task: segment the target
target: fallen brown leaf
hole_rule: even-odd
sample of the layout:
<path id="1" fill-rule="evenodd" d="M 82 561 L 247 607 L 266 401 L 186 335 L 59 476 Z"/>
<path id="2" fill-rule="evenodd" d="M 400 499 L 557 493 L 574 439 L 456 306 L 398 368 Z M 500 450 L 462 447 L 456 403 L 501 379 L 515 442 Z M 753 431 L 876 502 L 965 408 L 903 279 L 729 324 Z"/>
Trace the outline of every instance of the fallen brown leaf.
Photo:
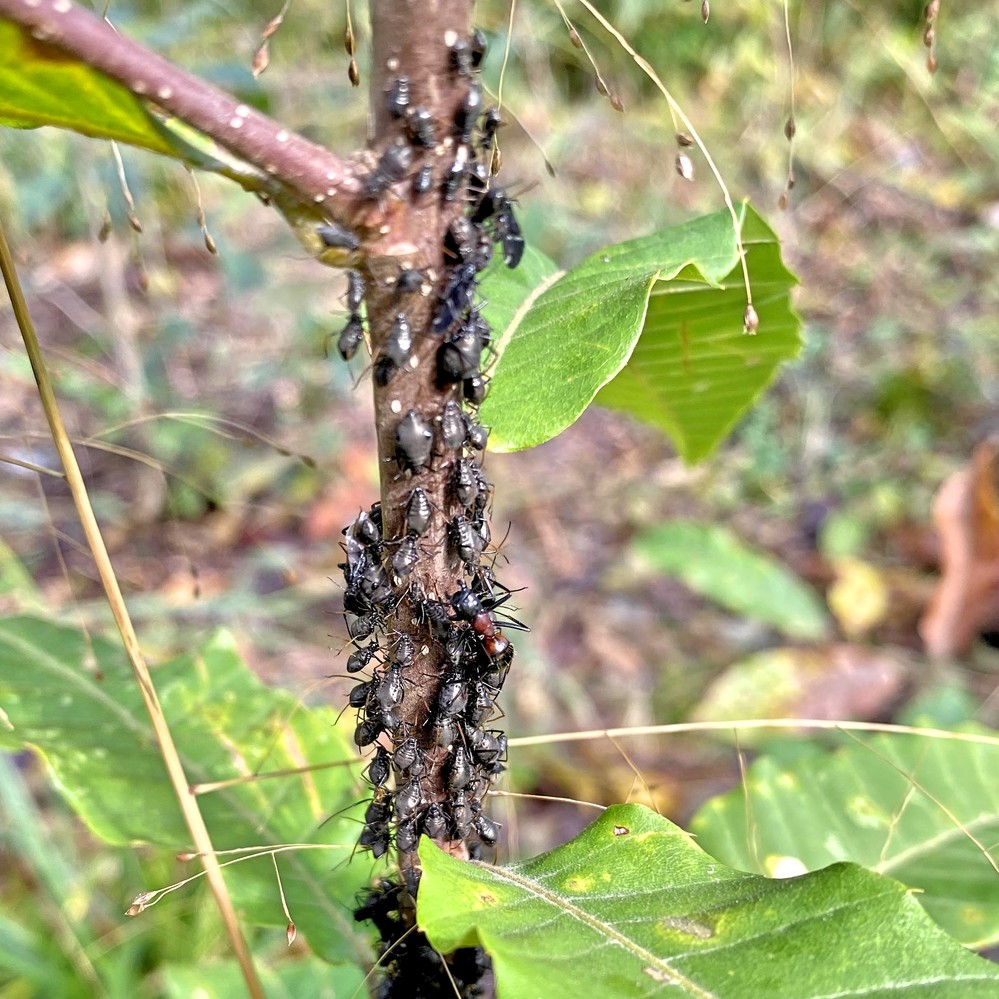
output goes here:
<path id="1" fill-rule="evenodd" d="M 969 465 L 951 475 L 939 490 L 933 505 L 933 518 L 940 540 L 942 576 L 919 624 L 919 632 L 928 653 L 935 657 L 952 657 L 967 653 L 978 633 L 999 626 L 999 495 L 996 488 L 996 444 L 987 441 L 977 447 Z"/>
<path id="2" fill-rule="evenodd" d="M 819 646 L 774 648 L 756 654 L 735 664 L 711 684 L 689 718 L 695 721 L 723 721 L 752 718 L 872 719 L 884 715 L 903 694 L 907 680 L 907 671 L 903 657 L 891 651 L 850 643 L 834 643 Z"/>

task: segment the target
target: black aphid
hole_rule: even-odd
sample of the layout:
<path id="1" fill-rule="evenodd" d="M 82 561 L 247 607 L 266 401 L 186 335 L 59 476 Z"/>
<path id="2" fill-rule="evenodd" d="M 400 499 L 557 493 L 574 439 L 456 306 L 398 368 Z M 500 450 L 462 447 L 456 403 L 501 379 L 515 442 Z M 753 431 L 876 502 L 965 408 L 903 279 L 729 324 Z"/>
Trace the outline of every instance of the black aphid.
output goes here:
<path id="1" fill-rule="evenodd" d="M 483 450 L 487 447 L 489 430 L 481 424 L 469 422 L 467 431 L 466 444 L 475 450 Z"/>
<path id="2" fill-rule="evenodd" d="M 428 148 L 433 148 L 437 142 L 435 122 L 432 115 L 428 110 L 421 108 L 411 108 L 406 119 L 407 132 L 413 144 L 419 147 Z"/>
<path id="3" fill-rule="evenodd" d="M 474 127 L 482 108 L 482 94 L 481 89 L 477 83 L 473 81 L 470 86 L 455 116 L 456 137 L 461 146 L 467 146 L 471 144 Z"/>
<path id="4" fill-rule="evenodd" d="M 464 38 L 457 38 L 450 47 L 449 56 L 450 66 L 453 72 L 462 77 L 469 77 L 473 70 L 473 55 L 472 46 L 469 40 Z"/>
<path id="5" fill-rule="evenodd" d="M 470 521 L 462 515 L 458 515 L 449 524 L 449 535 L 459 558 L 467 565 L 472 566 L 476 563 L 481 552 L 478 535 L 473 531 Z"/>
<path id="6" fill-rule="evenodd" d="M 416 651 L 414 644 L 409 635 L 401 633 L 392 653 L 393 662 L 405 668 L 411 665 L 414 659 Z"/>
<path id="7" fill-rule="evenodd" d="M 494 764 L 506 756 L 507 737 L 502 733 L 497 734 L 473 727 L 469 735 L 469 741 L 472 752 L 478 761 L 486 765 Z"/>
<path id="8" fill-rule="evenodd" d="M 422 288 L 424 277 L 423 272 L 414 268 L 406 268 L 400 272 L 395 288 L 395 298 L 398 298 L 419 292 Z"/>
<path id="9" fill-rule="evenodd" d="M 401 578 L 408 576 L 413 570 L 419 558 L 419 550 L 417 544 L 417 537 L 414 533 L 403 538 L 392 559 L 392 567 L 395 574 Z"/>
<path id="10" fill-rule="evenodd" d="M 470 783 L 472 776 L 471 764 L 464 746 L 458 744 L 454 749 L 446 773 L 446 781 L 448 789 L 454 792 L 463 790 Z"/>
<path id="11" fill-rule="evenodd" d="M 387 851 L 391 841 L 390 836 L 389 823 L 392 812 L 392 795 L 380 789 L 366 810 L 364 818 L 365 826 L 359 839 L 359 845 L 371 849 L 376 858 L 381 857 Z"/>
<path id="12" fill-rule="evenodd" d="M 396 845 L 398 850 L 403 853 L 409 853 L 415 851 L 418 845 L 419 839 L 419 832 L 416 817 L 411 817 L 399 822 L 396 831 Z"/>
<path id="13" fill-rule="evenodd" d="M 433 320 L 432 329 L 434 333 L 441 334 L 446 332 L 460 320 L 465 312 L 471 308 L 474 298 L 477 270 L 474 263 L 462 264 L 452 272 L 440 300 L 440 304 Z"/>
<path id="14" fill-rule="evenodd" d="M 472 261 L 480 241 L 481 234 L 468 217 L 463 215 L 453 220 L 449 225 L 445 238 L 444 248 L 446 256 L 452 260 L 468 263 Z"/>
<path id="15" fill-rule="evenodd" d="M 479 489 L 474 505 L 476 514 L 483 517 L 488 506 L 492 492 L 492 488 L 480 467 L 476 464 L 475 473 Z M 477 423 L 469 427 L 469 443 L 472 444 L 472 432 L 477 428 L 485 432 L 482 447 L 484 448 L 489 433 Z"/>
<path id="16" fill-rule="evenodd" d="M 414 814 L 422 803 L 423 799 L 422 788 L 418 779 L 414 779 L 395 793 L 395 814 L 400 819 L 404 819 Z"/>
<path id="17" fill-rule="evenodd" d="M 349 615 L 345 620 L 348 635 L 351 639 L 360 640 L 367 638 L 372 635 L 379 621 L 377 615 L 372 613 L 355 613 L 348 611 Z"/>
<path id="18" fill-rule="evenodd" d="M 430 164 L 424 164 L 414 176 L 412 189 L 415 196 L 419 197 L 429 192 L 433 186 L 433 166 Z"/>
<path id="19" fill-rule="evenodd" d="M 353 252 L 360 248 L 361 242 L 353 233 L 334 223 L 327 223 L 317 227 L 316 232 L 326 248 L 341 249 Z"/>
<path id="20" fill-rule="evenodd" d="M 483 114 L 480 120 L 481 138 L 481 147 L 484 151 L 488 152 L 491 148 L 495 140 L 496 133 L 503 123 L 498 107 L 490 107 Z"/>
<path id="21" fill-rule="evenodd" d="M 431 632 L 436 639 L 441 640 L 447 637 L 452 628 L 451 620 L 446 605 L 433 599 L 427 599 L 420 602 L 418 609 L 422 620 L 430 624 Z"/>
<path id="22" fill-rule="evenodd" d="M 443 717 L 453 717 L 459 715 L 464 709 L 467 703 L 468 695 L 468 682 L 459 672 L 450 672 L 444 678 L 438 696 L 438 709 Z"/>
<path id="23" fill-rule="evenodd" d="M 383 730 L 381 724 L 378 720 L 370 719 L 365 719 L 358 724 L 355 730 L 354 737 L 355 744 L 360 748 L 370 745 L 376 740 Z"/>
<path id="24" fill-rule="evenodd" d="M 407 531 L 417 536 L 422 536 L 428 530 L 432 514 L 432 509 L 427 495 L 424 489 L 417 487 L 411 494 L 406 506 L 406 527 Z"/>
<path id="25" fill-rule="evenodd" d="M 432 455 L 433 431 L 426 421 L 414 410 L 410 410 L 400 421 L 396 431 L 396 459 L 403 469 L 416 473 L 421 472 L 428 464 Z"/>
<path id="26" fill-rule="evenodd" d="M 410 103 L 410 82 L 408 76 L 400 76 L 393 81 L 386 98 L 386 106 L 392 117 L 401 118 L 405 116 Z"/>
<path id="27" fill-rule="evenodd" d="M 366 707 L 369 699 L 375 688 L 376 684 L 376 680 L 369 680 L 356 685 L 349 693 L 348 698 L 348 702 L 351 707 L 359 709 Z"/>
<path id="28" fill-rule="evenodd" d="M 413 151 L 409 145 L 394 144 L 386 148 L 382 154 L 375 169 L 368 175 L 366 182 L 366 189 L 368 196 L 374 198 L 378 197 L 391 186 L 404 178 L 413 162 Z"/>
<path id="29" fill-rule="evenodd" d="M 479 373 L 464 380 L 463 385 L 463 396 L 472 406 L 479 406 L 485 399 L 488 389 L 489 379 Z"/>
<path id="30" fill-rule="evenodd" d="M 464 792 L 460 791 L 455 794 L 451 804 L 452 821 L 454 830 L 459 839 L 467 838 L 471 829 L 474 816 L 473 810 L 466 800 Z"/>
<path id="31" fill-rule="evenodd" d="M 434 734 L 435 744 L 440 748 L 448 748 L 454 743 L 458 736 L 458 727 L 456 719 L 450 716 L 442 715 L 436 721 L 434 725 Z"/>
<path id="32" fill-rule="evenodd" d="M 441 387 L 463 381 L 479 374 L 481 362 L 482 346 L 480 338 L 474 333 L 463 327 L 450 339 L 440 346 L 437 352 L 437 383 Z"/>
<path id="33" fill-rule="evenodd" d="M 367 667 L 375 653 L 378 651 L 379 645 L 377 640 L 373 640 L 368 646 L 363 646 L 359 648 L 348 657 L 346 669 L 348 673 L 355 673 L 360 671 Z"/>
<path id="34" fill-rule="evenodd" d="M 469 39 L 469 46 L 471 61 L 471 68 L 476 71 L 480 68 L 485 56 L 487 49 L 487 40 L 483 31 L 477 28 L 472 33 Z"/>
<path id="35" fill-rule="evenodd" d="M 457 200 L 458 195 L 465 172 L 468 154 L 467 147 L 459 146 L 454 160 L 449 168 L 442 185 L 444 200 L 449 203 Z"/>
<path id="36" fill-rule="evenodd" d="M 347 302 L 348 310 L 353 314 L 358 313 L 365 293 L 365 282 L 362 275 L 357 270 L 348 270 L 347 275 L 348 286 L 347 289 Z"/>
<path id="37" fill-rule="evenodd" d="M 447 831 L 447 817 L 440 803 L 434 802 L 428 807 L 423 819 L 423 830 L 426 835 L 432 839 L 440 839 L 444 837 Z"/>
<path id="38" fill-rule="evenodd" d="M 467 426 L 464 415 L 456 401 L 449 400 L 445 405 L 441 418 L 441 439 L 447 449 L 456 450 L 463 445 L 467 435 Z"/>
<path id="39" fill-rule="evenodd" d="M 390 938 L 401 932 L 400 923 L 398 917 L 399 899 L 402 889 L 400 885 L 386 879 L 381 879 L 377 886 L 365 889 L 357 900 L 358 904 L 353 913 L 356 922 L 372 921 L 383 938 Z"/>
<path id="40" fill-rule="evenodd" d="M 369 512 L 361 511 L 355 519 L 351 527 L 351 535 L 362 544 L 369 547 L 378 545 L 381 540 L 381 526 Z"/>
<path id="41" fill-rule="evenodd" d="M 355 356 L 359 346 L 364 338 L 364 327 L 360 316 L 355 313 L 350 316 L 347 324 L 339 336 L 337 342 L 337 351 L 344 361 L 349 361 Z"/>
<path id="42" fill-rule="evenodd" d="M 474 472 L 474 467 L 468 459 L 461 458 L 456 461 L 454 466 L 453 479 L 455 494 L 460 504 L 468 510 L 472 509 L 478 493 L 478 482 Z"/>
<path id="43" fill-rule="evenodd" d="M 387 781 L 390 771 L 390 753 L 383 747 L 380 746 L 376 748 L 375 754 L 367 768 L 367 778 L 374 786 L 379 787 L 383 786 Z"/>
<path id="44" fill-rule="evenodd" d="M 379 704 L 383 711 L 388 711 L 401 704 L 404 698 L 405 689 L 400 666 L 394 664 L 386 672 L 384 677 L 378 685 L 375 695 Z"/>
<path id="45" fill-rule="evenodd" d="M 414 766 L 422 754 L 414 737 L 408 737 L 402 741 L 396 749 L 393 758 L 393 763 L 401 773 L 407 773 Z"/>
<path id="46" fill-rule="evenodd" d="M 522 259 L 525 243 L 521 230 L 514 215 L 511 204 L 508 200 L 503 210 L 497 215 L 495 224 L 497 236 L 502 245 L 505 265 L 509 268 L 516 268 Z"/>
<path id="47" fill-rule="evenodd" d="M 493 694 L 488 686 L 480 681 L 475 681 L 472 686 L 473 694 L 466 708 L 466 720 L 471 726 L 476 727 L 492 714 L 495 708 Z M 494 628 L 494 633 L 491 637 L 494 642 L 497 637 L 502 637 L 500 632 Z"/>
<path id="48" fill-rule="evenodd" d="M 499 836 L 499 830 L 497 824 L 490 818 L 481 812 L 473 819 L 472 826 L 481 839 L 487 846 L 494 846 Z"/>
<path id="49" fill-rule="evenodd" d="M 382 388 L 388 385 L 399 371 L 399 366 L 387 356 L 381 354 L 375 362 L 373 369 L 373 378 L 376 385 Z"/>
<path id="50" fill-rule="evenodd" d="M 385 353 L 397 366 L 402 366 L 409 358 L 412 350 L 413 342 L 412 330 L 405 313 L 399 312 L 396 317 L 386 340 Z"/>

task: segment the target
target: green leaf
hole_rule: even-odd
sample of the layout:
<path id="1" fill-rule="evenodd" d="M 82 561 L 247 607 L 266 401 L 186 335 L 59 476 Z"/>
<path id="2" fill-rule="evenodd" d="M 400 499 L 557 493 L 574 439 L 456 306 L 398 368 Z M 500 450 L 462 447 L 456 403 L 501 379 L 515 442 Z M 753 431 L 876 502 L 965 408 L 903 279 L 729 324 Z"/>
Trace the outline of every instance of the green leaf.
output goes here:
<path id="1" fill-rule="evenodd" d="M 23 606 L 41 610 L 44 606 L 44 602 L 30 574 L 13 550 L 0 537 L 0 595 L 14 599 Z"/>
<path id="2" fill-rule="evenodd" d="M 514 270 L 507 268 L 498 254 L 494 256 L 480 283 L 480 290 L 484 301 L 483 312 L 497 336 L 509 337 L 519 324 L 518 312 L 525 309 L 562 273 L 552 260 L 532 246 L 526 246 L 520 265 Z M 498 378 L 503 379 L 506 373 L 499 373 Z M 502 341 L 496 346 L 502 350 Z"/>
<path id="3" fill-rule="evenodd" d="M 50 125 L 70 129 L 90 136 L 115 140 L 173 156 L 178 154 L 143 103 L 122 85 L 85 65 L 61 50 L 33 39 L 27 30 L 9 21 L 0 20 L 0 119 L 25 126 Z"/>
<path id="4" fill-rule="evenodd" d="M 797 355 L 800 348 L 799 321 L 789 307 L 790 288 L 796 283 L 781 261 L 777 238 L 752 208 L 744 204 L 739 209 L 754 304 L 761 321 L 758 336 L 743 335 L 745 292 L 731 216 L 725 211 L 599 251 L 568 273 L 535 285 L 507 325 L 489 318 L 500 330 L 492 389 L 481 410 L 483 422 L 492 426 L 491 449 L 510 452 L 540 444 L 570 426 L 596 397 L 597 403 L 621 409 L 666 431 L 686 461 L 702 459 L 713 450 L 773 378 L 779 365 Z"/>
<path id="5" fill-rule="evenodd" d="M 25 128 L 47 125 L 69 129 L 87 136 L 115 140 L 178 159 L 192 166 L 229 177 L 248 189 L 260 189 L 263 175 L 218 145 L 212 138 L 144 101 L 122 85 L 57 48 L 35 40 L 20 26 L 0 19 L 0 125 Z"/>
<path id="6" fill-rule="evenodd" d="M 842 995 L 972 998 L 997 995 L 999 968 L 969 953 L 936 928 L 902 885 L 853 865 L 841 864 L 802 877 L 780 881 L 730 870 L 703 852 L 684 831 L 641 806 L 613 806 L 574 840 L 538 858 L 506 868 L 459 862 L 424 840 L 419 851 L 425 869 L 418 902 L 418 922 L 441 953 L 478 942 L 491 954 L 502 999 L 563 999 L 567 996 L 642 997 L 663 995 L 724 999 L 804 999 Z"/>
<path id="7" fill-rule="evenodd" d="M 829 621 L 819 598 L 801 579 L 771 558 L 745 545 L 725 527 L 677 520 L 645 532 L 634 540 L 633 549 L 640 560 L 653 570 L 679 579 L 692 590 L 745 617 L 771 625 L 790 637 L 807 640 L 824 638 L 829 632 Z"/>
<path id="8" fill-rule="evenodd" d="M 257 970 L 268 999 L 353 999 L 363 993 L 364 972 L 353 966 L 329 966 L 313 958 L 283 961 L 272 967 L 258 965 Z M 195 966 L 167 965 L 158 970 L 165 987 L 164 999 L 232 999 L 245 994 L 244 979 L 235 961 L 204 963 Z"/>
<path id="9" fill-rule="evenodd" d="M 203 783 L 326 762 L 346 765 L 233 786 L 198 797 L 217 850 L 286 844 L 324 844 L 323 849 L 303 849 L 277 854 L 277 862 L 292 918 L 315 952 L 332 961 L 364 960 L 367 944 L 343 903 L 370 874 L 370 864 L 340 865 L 352 852 L 359 828 L 356 816 L 323 820 L 358 801 L 356 748 L 329 708 L 306 711 L 289 694 L 264 687 L 242 664 L 230 635 L 220 634 L 195 655 L 157 667 L 152 676 L 191 783 Z M 7 716 L 0 725 L 0 748 L 34 748 L 45 760 L 60 791 L 96 835 L 112 843 L 149 842 L 176 852 L 191 849 L 190 837 L 180 815 L 135 682 L 119 646 L 40 619 L 22 617 L 0 620 L 0 704 Z M 271 856 L 263 856 L 226 867 L 226 879 L 241 916 L 257 926 L 286 926 Z M 137 892 L 161 886 L 138 885 Z"/>
<path id="10" fill-rule="evenodd" d="M 999 941 L 999 871 L 977 842 L 992 851 L 999 837 L 999 745 L 899 735 L 871 738 L 866 745 L 853 744 L 821 758 L 811 757 L 785 766 L 766 756 L 758 760 L 748 770 L 745 786 L 705 803 L 692 822 L 692 830 L 706 849 L 736 867 L 770 873 L 780 870 L 811 870 L 842 859 L 858 862 L 922 891 L 915 896 L 942 927 L 967 946 L 991 945 Z"/>

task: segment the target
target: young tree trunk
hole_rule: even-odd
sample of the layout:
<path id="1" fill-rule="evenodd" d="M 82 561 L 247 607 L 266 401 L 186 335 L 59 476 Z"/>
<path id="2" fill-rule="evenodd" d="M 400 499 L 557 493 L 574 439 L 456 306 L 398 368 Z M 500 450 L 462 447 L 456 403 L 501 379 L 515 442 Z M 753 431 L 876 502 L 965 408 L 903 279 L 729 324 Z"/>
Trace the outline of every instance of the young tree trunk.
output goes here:
<path id="1" fill-rule="evenodd" d="M 384 995 L 411 995 L 414 983 L 440 980 L 441 994 L 486 995 L 492 987 L 486 957 L 475 948 L 450 956 L 446 977 L 437 957 L 419 934 L 407 936 L 420 873 L 416 845 L 422 832 L 465 859 L 494 844 L 498 830 L 482 809 L 485 793 L 502 766 L 503 738 L 485 730 L 512 653 L 491 612 L 503 598 L 481 556 L 488 546 L 487 511 L 491 489 L 474 457 L 486 442 L 473 414 L 486 386 L 482 366 L 490 331 L 475 306 L 476 280 L 492 255 L 492 243 L 515 227 L 508 203 L 489 194 L 493 143 L 477 77 L 482 42 L 470 33 L 470 3 L 460 0 L 377 0 L 372 5 L 373 53 L 371 104 L 374 127 L 366 189 L 371 205 L 359 225 L 371 233 L 360 270 L 365 283 L 381 481 L 380 505 L 345 530 L 348 627 L 359 646 L 373 632 L 377 656 L 371 680 L 359 685 L 358 745 L 376 745 L 368 774 L 374 789 L 361 842 L 378 854 L 395 845 L 404 882 L 373 888 L 357 911 L 372 916 L 382 934 L 389 968 Z M 414 517 L 417 502 L 426 514 Z"/>

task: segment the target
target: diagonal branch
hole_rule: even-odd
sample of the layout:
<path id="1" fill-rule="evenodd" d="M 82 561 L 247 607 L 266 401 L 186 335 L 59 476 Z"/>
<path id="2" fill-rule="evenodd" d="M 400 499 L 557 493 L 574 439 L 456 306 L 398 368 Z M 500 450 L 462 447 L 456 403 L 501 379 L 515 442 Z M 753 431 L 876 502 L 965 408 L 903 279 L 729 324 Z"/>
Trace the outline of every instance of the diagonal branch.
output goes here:
<path id="1" fill-rule="evenodd" d="M 0 0 L 0 16 L 25 27 L 36 41 L 62 49 L 217 142 L 223 148 L 274 179 L 300 201 L 327 218 L 350 226 L 361 208 L 363 190 L 355 164 L 284 128 L 281 124 L 183 70 L 141 44 L 118 33 L 109 23 L 68 0 Z"/>

